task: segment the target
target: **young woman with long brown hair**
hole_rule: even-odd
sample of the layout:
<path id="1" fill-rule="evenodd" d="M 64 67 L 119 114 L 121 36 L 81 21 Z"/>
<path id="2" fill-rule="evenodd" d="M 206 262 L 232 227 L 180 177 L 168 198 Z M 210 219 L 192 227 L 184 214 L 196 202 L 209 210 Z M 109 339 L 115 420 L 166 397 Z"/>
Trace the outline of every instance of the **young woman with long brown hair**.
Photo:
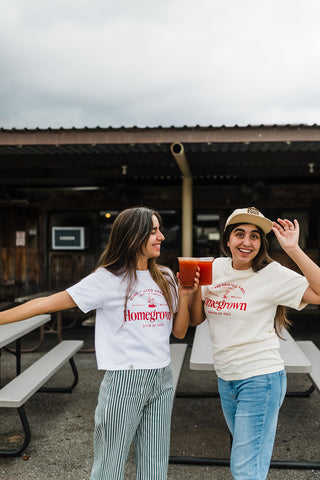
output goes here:
<path id="1" fill-rule="evenodd" d="M 156 211 L 143 207 L 135 207 L 121 212 L 114 222 L 108 244 L 101 256 L 95 271 L 68 289 L 48 297 L 36 299 L 7 311 L 0 312 L 0 325 L 21 320 L 44 313 L 53 312 L 78 306 L 84 313 L 96 309 L 95 345 L 98 368 L 106 371 L 99 392 L 98 403 L 95 414 L 94 461 L 90 480 L 123 480 L 125 464 L 131 443 L 135 441 L 136 469 L 136 480 L 166 480 L 168 466 L 171 412 L 173 399 L 173 384 L 170 363 L 169 339 L 171 332 L 178 338 L 184 338 L 189 324 L 188 297 L 197 287 L 197 277 L 193 288 L 185 288 L 178 285 L 170 269 L 157 265 L 156 260 L 159 256 L 164 237 L 161 231 L 161 217 Z"/>

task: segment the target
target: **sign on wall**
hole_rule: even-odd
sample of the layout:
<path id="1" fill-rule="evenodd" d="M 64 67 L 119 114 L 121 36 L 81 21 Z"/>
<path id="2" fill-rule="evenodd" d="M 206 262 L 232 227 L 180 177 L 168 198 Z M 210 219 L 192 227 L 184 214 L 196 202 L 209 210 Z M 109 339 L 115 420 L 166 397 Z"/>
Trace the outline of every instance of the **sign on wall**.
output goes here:
<path id="1" fill-rule="evenodd" d="M 26 232 L 24 231 L 16 231 L 16 246 L 22 246 L 22 247 L 26 246 Z"/>
<path id="2" fill-rule="evenodd" d="M 52 249 L 57 250 L 83 250 L 85 247 L 85 227 L 52 227 Z"/>

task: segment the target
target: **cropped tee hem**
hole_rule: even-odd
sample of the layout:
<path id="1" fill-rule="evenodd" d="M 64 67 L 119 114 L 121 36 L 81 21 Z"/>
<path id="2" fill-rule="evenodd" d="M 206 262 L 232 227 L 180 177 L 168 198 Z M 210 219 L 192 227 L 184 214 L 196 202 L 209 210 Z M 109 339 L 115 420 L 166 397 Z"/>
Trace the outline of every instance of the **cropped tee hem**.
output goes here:
<path id="1" fill-rule="evenodd" d="M 160 288 L 153 279 L 149 270 L 136 270 L 136 282 L 128 297 L 125 309 L 128 281 L 124 275 L 116 275 L 101 267 L 71 287 L 66 290 L 77 305 L 83 312 L 96 311 L 95 334 L 95 348 L 98 370 L 117 370 L 150 369 L 164 368 L 170 364 L 170 353 L 169 342 L 172 329 L 172 314 Z M 166 274 L 171 276 L 174 281 L 172 272 L 166 268 Z M 174 312 L 179 307 L 174 301 Z M 177 298 L 172 291 L 173 299 Z"/>

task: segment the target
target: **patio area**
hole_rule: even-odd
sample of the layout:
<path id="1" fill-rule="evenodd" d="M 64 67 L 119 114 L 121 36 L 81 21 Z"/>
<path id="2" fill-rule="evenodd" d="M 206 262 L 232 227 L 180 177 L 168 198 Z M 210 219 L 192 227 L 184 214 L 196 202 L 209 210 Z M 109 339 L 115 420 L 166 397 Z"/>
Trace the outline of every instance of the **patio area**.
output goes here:
<path id="1" fill-rule="evenodd" d="M 97 371 L 94 353 L 80 352 L 74 356 L 79 373 L 79 383 L 71 394 L 36 393 L 25 405 L 31 428 L 31 441 L 23 456 L 15 458 L 1 457 L 0 462 L 0 480 L 49 480 L 54 479 L 77 480 L 89 480 L 93 456 L 94 411 L 99 387 L 104 372 Z M 171 455 L 229 457 L 229 435 L 222 415 L 219 398 L 175 398 L 172 420 Z M 315 390 L 309 398 L 287 398 L 281 410 L 273 460 L 294 460 L 314 461 L 320 458 L 319 440 L 320 396 Z M 168 480 L 232 480 L 228 467 L 182 465 L 169 465 Z M 198 392 L 217 391 L 216 380 L 212 373 L 189 370 L 190 347 L 184 363 L 177 392 Z M 16 411 L 1 410 L 0 444 L 19 442 L 21 429 Z M 276 469 L 272 468 L 267 479 L 274 480 L 301 480 L 320 479 L 320 471 Z M 83 339 L 87 350 L 93 345 L 93 328 L 80 326 L 65 331 L 65 338 Z M 297 339 L 311 339 L 320 347 L 319 329 L 313 324 L 307 325 L 304 321 L 304 328 L 298 326 L 293 332 Z M 47 336 L 41 348 L 33 353 L 23 353 L 22 366 L 24 368 L 43 352 L 58 341 L 54 336 Z M 301 375 L 288 375 L 289 390 L 305 390 L 310 384 L 308 377 Z M 14 372 L 15 362 L 13 355 L 3 351 L 1 362 L 2 380 L 5 380 L 5 372 Z M 135 480 L 133 447 L 130 452 L 124 480 Z M 70 368 L 62 368 L 50 382 L 58 383 L 69 380 Z M 25 343 L 35 344 L 36 333 L 28 336 Z M 187 340 L 192 343 L 192 332 L 189 332 Z"/>

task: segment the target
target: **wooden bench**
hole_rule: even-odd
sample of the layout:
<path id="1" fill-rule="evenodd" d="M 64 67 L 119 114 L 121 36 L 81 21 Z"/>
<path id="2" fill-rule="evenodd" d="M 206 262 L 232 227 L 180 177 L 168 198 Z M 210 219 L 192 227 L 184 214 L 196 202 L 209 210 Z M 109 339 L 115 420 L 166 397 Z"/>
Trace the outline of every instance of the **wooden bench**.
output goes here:
<path id="1" fill-rule="evenodd" d="M 298 341 L 296 342 L 307 357 L 310 361 L 312 365 L 312 371 L 308 374 L 313 384 L 317 389 L 320 393 L 320 351 L 315 344 L 311 341 Z"/>
<path id="2" fill-rule="evenodd" d="M 184 360 L 187 350 L 188 345 L 183 343 L 172 343 L 171 345 L 170 343 L 171 361 L 171 365 L 173 377 L 174 391 L 174 396 L 175 396 Z"/>
<path id="3" fill-rule="evenodd" d="M 12 380 L 0 390 L 0 408 L 17 408 L 24 431 L 24 440 L 22 445 L 13 450 L 5 449 L 0 451 L 0 456 L 18 456 L 29 444 L 31 437 L 30 427 L 27 418 L 24 407 L 25 402 L 37 391 L 48 392 L 71 392 L 78 382 L 78 372 L 73 357 L 81 348 L 84 342 L 81 340 L 70 340 L 63 341 L 57 345 L 41 357 L 25 370 Z M 70 362 L 74 378 L 72 384 L 66 387 L 41 387 L 68 361 Z"/>

